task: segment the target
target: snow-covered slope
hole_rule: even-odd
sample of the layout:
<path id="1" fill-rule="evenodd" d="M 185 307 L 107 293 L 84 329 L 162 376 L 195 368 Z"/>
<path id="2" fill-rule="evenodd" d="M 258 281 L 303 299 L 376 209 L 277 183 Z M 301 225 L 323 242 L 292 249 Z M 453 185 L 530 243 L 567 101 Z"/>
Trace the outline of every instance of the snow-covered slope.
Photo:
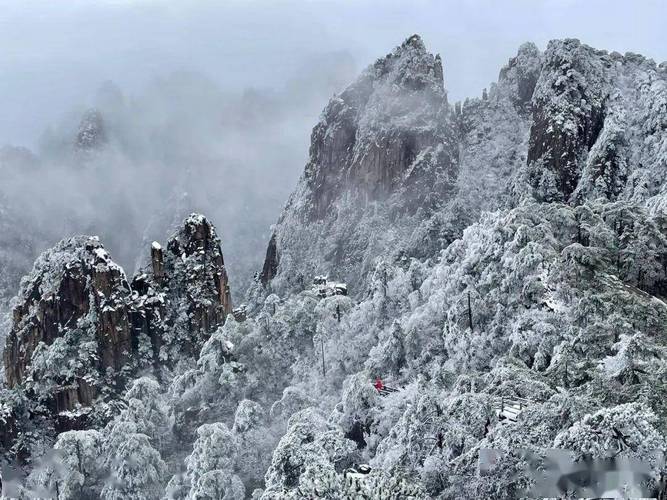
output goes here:
<path id="1" fill-rule="evenodd" d="M 667 133 L 665 125 L 667 106 L 667 68 L 639 55 L 611 53 L 595 50 L 575 40 L 551 41 L 544 55 L 543 67 L 533 98 L 533 119 L 526 173 L 527 179 L 537 199 L 579 202 L 601 196 L 611 200 L 619 198 L 644 201 L 663 192 L 667 160 Z"/>

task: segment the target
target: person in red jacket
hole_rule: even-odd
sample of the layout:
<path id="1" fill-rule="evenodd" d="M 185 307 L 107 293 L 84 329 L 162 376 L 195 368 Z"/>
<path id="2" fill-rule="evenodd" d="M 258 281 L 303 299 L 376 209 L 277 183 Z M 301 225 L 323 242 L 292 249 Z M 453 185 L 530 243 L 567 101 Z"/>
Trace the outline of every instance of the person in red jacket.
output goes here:
<path id="1" fill-rule="evenodd" d="M 377 377 L 374 385 L 377 390 L 380 391 L 384 388 L 384 386 L 382 380 L 381 381 L 380 377 Z"/>

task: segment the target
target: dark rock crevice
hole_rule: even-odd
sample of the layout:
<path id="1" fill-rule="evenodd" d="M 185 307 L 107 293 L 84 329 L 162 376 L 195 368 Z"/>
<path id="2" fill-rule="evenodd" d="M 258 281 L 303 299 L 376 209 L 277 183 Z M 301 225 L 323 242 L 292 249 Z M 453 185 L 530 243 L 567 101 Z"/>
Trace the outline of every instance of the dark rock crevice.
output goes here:
<path id="1" fill-rule="evenodd" d="M 262 284 L 266 286 L 276 275 L 278 270 L 279 260 L 277 249 L 275 232 L 271 238 L 268 245 L 265 259 L 262 271 L 260 275 L 260 280 Z"/>

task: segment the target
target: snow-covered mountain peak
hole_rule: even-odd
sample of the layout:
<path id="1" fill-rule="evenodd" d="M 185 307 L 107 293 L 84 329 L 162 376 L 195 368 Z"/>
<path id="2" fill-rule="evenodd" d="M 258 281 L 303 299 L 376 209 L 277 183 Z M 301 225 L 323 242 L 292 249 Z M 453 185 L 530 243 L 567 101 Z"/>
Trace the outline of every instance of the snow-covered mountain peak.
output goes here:
<path id="1" fill-rule="evenodd" d="M 378 84 L 386 83 L 397 86 L 401 89 L 412 90 L 421 90 L 429 87 L 434 91 L 444 91 L 443 70 L 440 55 L 435 56 L 427 51 L 426 47 L 419 35 L 413 35 L 407 39 L 384 58 L 379 59 L 366 71 L 374 71 L 374 77 L 378 80 Z"/>
<path id="2" fill-rule="evenodd" d="M 405 218 L 421 209 L 429 210 L 446 201 L 453 189 L 457 168 L 456 138 L 443 84 L 441 60 L 427 51 L 420 37 L 411 37 L 385 57 L 378 59 L 339 95 L 331 99 L 311 135 L 310 157 L 299 185 L 289 201 L 267 254 L 262 280 L 266 284 L 275 274 L 285 240 L 292 240 L 288 247 L 301 249 L 281 264 L 297 266 L 284 278 L 301 286 L 304 275 L 328 274 L 353 284 L 372 267 L 372 252 L 363 257 L 366 248 L 380 244 L 370 233 L 376 230 L 382 233 L 382 238 L 392 240 L 413 230 Z M 356 242 L 346 246 L 347 237 L 334 238 L 340 231 Z M 317 231 L 317 236 L 304 236 L 303 231 Z M 352 268 L 360 265 L 364 267 L 362 274 Z M 395 245 L 387 241 L 387 246 L 392 249 Z"/>
<path id="3" fill-rule="evenodd" d="M 531 135 L 525 174 L 533 196 L 538 200 L 578 203 L 601 196 L 611 200 L 632 198 L 641 201 L 663 193 L 667 162 L 667 133 L 664 125 L 667 106 L 667 89 L 665 76 L 652 60 L 633 54 L 620 55 L 592 48 L 575 39 L 551 40 L 544 54 L 542 69 L 533 94 Z"/>
<path id="4" fill-rule="evenodd" d="M 169 240 L 168 247 L 173 253 L 178 254 L 181 250 L 187 257 L 197 252 L 202 252 L 208 250 L 216 245 L 220 246 L 220 241 L 214 226 L 203 214 L 193 213 L 187 217 L 182 225 Z"/>
<path id="5" fill-rule="evenodd" d="M 101 113 L 96 109 L 89 109 L 83 115 L 81 119 L 75 141 L 75 151 L 84 152 L 90 152 L 98 149 L 107 143 L 107 132 L 105 123 Z"/>
<path id="6" fill-rule="evenodd" d="M 77 236 L 62 241 L 39 257 L 29 275 L 22 280 L 19 295 L 16 299 L 13 312 L 13 326 L 7 339 L 4 354 L 6 380 L 10 387 L 23 386 L 41 400 L 49 401 L 58 412 L 70 410 L 81 404 L 89 406 L 103 386 L 101 374 L 119 372 L 129 362 L 131 347 L 131 289 L 124 272 L 111 258 L 96 236 Z"/>
<path id="7" fill-rule="evenodd" d="M 510 59 L 507 65 L 501 69 L 499 77 L 499 85 L 507 88 L 511 100 L 520 107 L 523 107 L 530 103 L 541 70 L 542 62 L 542 54 L 534 43 L 527 42 L 522 44 L 519 48 L 516 56 Z"/>

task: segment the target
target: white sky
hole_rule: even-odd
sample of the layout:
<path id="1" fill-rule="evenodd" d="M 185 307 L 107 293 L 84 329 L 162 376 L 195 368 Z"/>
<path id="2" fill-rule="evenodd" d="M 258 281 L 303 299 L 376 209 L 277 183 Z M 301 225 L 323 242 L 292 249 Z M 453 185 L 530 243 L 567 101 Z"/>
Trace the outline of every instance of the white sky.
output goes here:
<path id="1" fill-rule="evenodd" d="M 381 0 L 335 1 L 239 1 L 138 0 L 132 1 L 56 0 L 0 0 L 0 143 L 33 146 L 45 126 L 56 122 L 63 113 L 88 101 L 103 80 L 112 80 L 129 93 L 139 91 L 155 76 L 183 69 L 203 72 L 227 89 L 250 87 L 279 88 L 296 72 L 307 71 L 302 61 L 338 51 L 349 51 L 360 69 L 386 53 L 411 34 L 420 33 L 430 50 L 443 55 L 446 84 L 452 101 L 477 94 L 497 77 L 498 71 L 523 41 L 534 41 L 542 50 L 550 38 L 576 37 L 596 48 L 643 53 L 659 62 L 667 59 L 667 37 L 664 25 L 667 14 L 667 0 L 618 0 L 408 1 Z"/>

